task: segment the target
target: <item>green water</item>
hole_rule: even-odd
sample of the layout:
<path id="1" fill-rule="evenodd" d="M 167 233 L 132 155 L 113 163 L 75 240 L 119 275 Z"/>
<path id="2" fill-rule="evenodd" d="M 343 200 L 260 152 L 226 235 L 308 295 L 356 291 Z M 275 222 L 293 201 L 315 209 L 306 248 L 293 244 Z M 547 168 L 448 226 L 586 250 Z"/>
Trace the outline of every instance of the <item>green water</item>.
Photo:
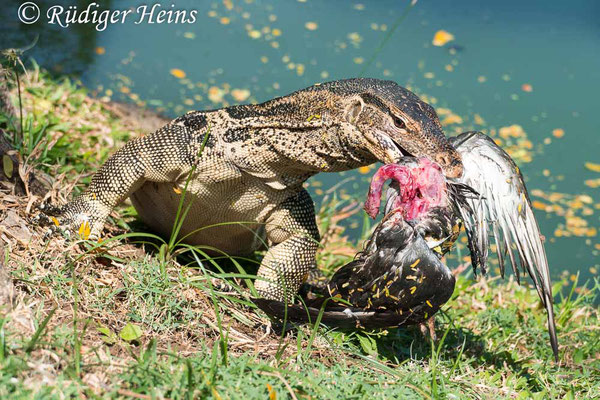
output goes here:
<path id="1" fill-rule="evenodd" d="M 191 109 L 215 108 L 236 103 L 232 94 L 244 97 L 246 89 L 251 94 L 246 101 L 259 102 L 321 81 L 359 76 L 369 61 L 364 76 L 392 79 L 435 101 L 435 107 L 451 109 L 463 122 L 446 126 L 449 133 L 475 128 L 489 131 L 516 124 L 522 127 L 532 145 L 530 162 L 519 163 L 531 189 L 564 194 L 559 213 L 535 210 L 547 242 L 547 253 L 554 276 L 565 270 L 588 278 L 598 273 L 600 240 L 594 229 L 599 229 L 600 192 L 583 181 L 600 178 L 600 173 L 586 169 L 585 162 L 600 163 L 600 120 L 598 116 L 600 75 L 600 3 L 593 1 L 419 1 L 393 33 L 392 29 L 404 13 L 409 2 L 399 1 L 232 1 L 233 9 L 228 9 L 228 2 L 173 2 L 178 9 L 198 10 L 196 23 L 187 25 L 134 23 L 112 25 L 98 33 L 91 24 L 62 28 L 41 22 L 26 26 L 15 18 L 20 1 L 0 5 L 0 48 L 23 46 L 39 35 L 37 46 L 27 53 L 53 72 L 75 74 L 99 96 L 111 95 L 112 100 L 142 102 L 172 117 Z M 340 187 L 346 193 L 361 197 L 367 188 L 366 175 L 353 172 L 343 174 L 322 174 L 312 180 L 311 190 L 319 204 L 320 192 L 348 178 Z M 443 47 L 432 46 L 432 37 L 440 28 L 452 33 L 456 39 Z M 100 2 L 104 7 L 124 9 L 140 5 L 138 1 Z M 359 218 L 347 221 L 349 235 L 357 237 Z M 183 80 L 169 72 L 174 68 L 186 72 Z M 566 229 L 568 224 L 585 224 L 581 230 Z M 556 128 L 565 131 L 562 139 L 552 136 Z M 42 10 L 57 2 L 38 2 Z M 389 39 L 379 53 L 376 49 L 388 35 Z M 548 204 L 552 203 L 534 195 L 533 199 Z M 84 2 L 58 2 L 67 5 Z"/>

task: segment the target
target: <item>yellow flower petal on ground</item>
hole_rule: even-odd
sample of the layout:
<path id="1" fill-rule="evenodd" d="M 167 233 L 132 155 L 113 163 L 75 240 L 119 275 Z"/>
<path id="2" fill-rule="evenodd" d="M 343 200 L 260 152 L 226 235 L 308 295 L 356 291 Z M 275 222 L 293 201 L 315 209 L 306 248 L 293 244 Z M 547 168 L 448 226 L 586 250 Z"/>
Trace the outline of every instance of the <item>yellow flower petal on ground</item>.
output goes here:
<path id="1" fill-rule="evenodd" d="M 182 79 L 186 77 L 186 73 L 183 70 L 175 68 L 170 70 L 170 74 L 177 78 Z"/>
<path id="2" fill-rule="evenodd" d="M 80 226 L 78 232 L 79 236 L 85 240 L 87 240 L 89 238 L 91 231 L 91 227 L 88 221 L 83 221 Z"/>
<path id="3" fill-rule="evenodd" d="M 600 172 L 600 164 L 592 163 L 590 162 L 586 162 L 585 165 L 585 167 L 589 170 L 596 172 Z"/>
<path id="4" fill-rule="evenodd" d="M 438 30 L 435 34 L 432 43 L 435 46 L 443 46 L 447 43 L 453 40 L 454 40 L 454 35 L 444 30 Z"/>
<path id="5" fill-rule="evenodd" d="M 308 30 L 313 31 L 317 29 L 318 29 L 318 24 L 315 22 L 310 21 L 305 23 L 305 28 Z"/>

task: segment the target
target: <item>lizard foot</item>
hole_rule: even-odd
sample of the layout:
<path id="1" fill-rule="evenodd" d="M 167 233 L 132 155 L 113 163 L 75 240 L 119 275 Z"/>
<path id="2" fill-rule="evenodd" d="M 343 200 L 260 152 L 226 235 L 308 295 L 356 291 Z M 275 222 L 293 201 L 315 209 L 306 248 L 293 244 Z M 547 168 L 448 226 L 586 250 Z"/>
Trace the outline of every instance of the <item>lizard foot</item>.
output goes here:
<path id="1" fill-rule="evenodd" d="M 71 238 L 88 240 L 98 240 L 106 217 L 99 206 L 96 201 L 87 201 L 81 198 L 78 198 L 62 207 L 57 207 L 47 203 L 43 203 L 38 206 L 40 213 L 32 221 L 40 226 L 48 227 L 43 239 L 47 239 L 56 234 L 61 234 L 67 238 Z"/>

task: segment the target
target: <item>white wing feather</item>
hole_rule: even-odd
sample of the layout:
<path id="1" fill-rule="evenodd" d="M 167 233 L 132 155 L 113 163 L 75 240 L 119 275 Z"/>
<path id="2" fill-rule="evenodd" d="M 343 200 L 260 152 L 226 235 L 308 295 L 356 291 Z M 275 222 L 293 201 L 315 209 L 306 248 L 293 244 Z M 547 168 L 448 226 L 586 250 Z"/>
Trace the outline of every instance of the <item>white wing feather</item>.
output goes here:
<path id="1" fill-rule="evenodd" d="M 558 351 L 554 320 L 552 292 L 547 259 L 540 232 L 532 210 L 526 187 L 519 169 L 509 155 L 490 138 L 479 132 L 466 132 L 450 140 L 463 158 L 464 174 L 457 181 L 474 189 L 480 195 L 467 198 L 468 207 L 459 206 L 468 236 L 474 269 L 480 267 L 485 274 L 489 245 L 489 231 L 493 233 L 502 274 L 504 276 L 504 265 L 507 254 L 518 281 L 520 282 L 519 268 L 514 252 L 518 255 L 520 264 L 529 274 L 548 313 L 548 323 L 552 346 L 556 359 Z"/>

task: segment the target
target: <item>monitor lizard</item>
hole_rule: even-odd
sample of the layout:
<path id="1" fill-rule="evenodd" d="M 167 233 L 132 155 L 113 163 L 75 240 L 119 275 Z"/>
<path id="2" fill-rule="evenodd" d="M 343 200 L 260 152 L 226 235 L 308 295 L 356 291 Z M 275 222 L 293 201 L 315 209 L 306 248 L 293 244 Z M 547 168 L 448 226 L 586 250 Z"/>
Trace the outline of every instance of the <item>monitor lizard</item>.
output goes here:
<path id="1" fill-rule="evenodd" d="M 315 218 L 314 203 L 302 183 L 317 173 L 345 171 L 377 162 L 392 163 L 404 156 L 428 157 L 439 164 L 447 177 L 458 177 L 463 173 L 461 157 L 444 136 L 440 121 L 433 108 L 413 93 L 394 82 L 368 78 L 357 78 L 318 84 L 260 104 L 240 105 L 209 111 L 191 111 L 149 135 L 129 141 L 106 161 L 92 178 L 89 187 L 79 196 L 60 208 L 54 219 L 60 230 L 76 233 L 83 225 L 86 238 L 98 239 L 108 215 L 117 204 L 130 197 L 141 219 L 152 229 L 165 236 L 171 234 L 181 195 L 187 181 L 186 202 L 192 205 L 179 234 L 190 244 L 201 244 L 214 251 L 236 255 L 247 254 L 261 248 L 268 248 L 260 266 L 255 286 L 260 296 L 268 299 L 291 301 L 313 266 L 320 237 Z"/>

